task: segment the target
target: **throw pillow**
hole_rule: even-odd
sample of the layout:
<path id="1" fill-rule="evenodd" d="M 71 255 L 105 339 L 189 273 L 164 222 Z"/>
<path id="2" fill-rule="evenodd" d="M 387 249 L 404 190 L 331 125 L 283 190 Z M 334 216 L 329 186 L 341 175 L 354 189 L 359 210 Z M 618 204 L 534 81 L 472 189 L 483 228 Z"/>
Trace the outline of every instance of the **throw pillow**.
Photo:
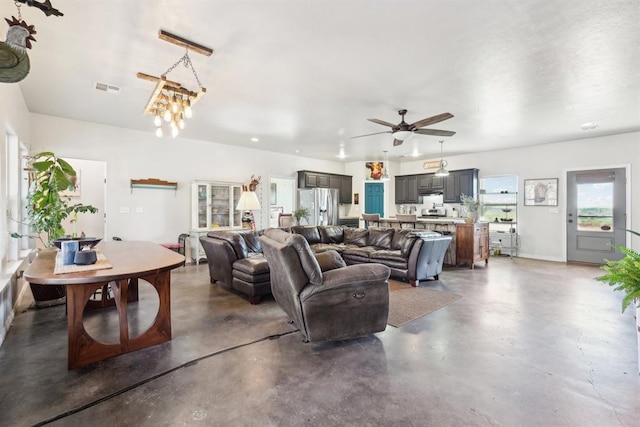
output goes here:
<path id="1" fill-rule="evenodd" d="M 361 247 L 367 246 L 367 239 L 369 231 L 360 229 L 344 228 L 344 244 L 352 244 Z"/>

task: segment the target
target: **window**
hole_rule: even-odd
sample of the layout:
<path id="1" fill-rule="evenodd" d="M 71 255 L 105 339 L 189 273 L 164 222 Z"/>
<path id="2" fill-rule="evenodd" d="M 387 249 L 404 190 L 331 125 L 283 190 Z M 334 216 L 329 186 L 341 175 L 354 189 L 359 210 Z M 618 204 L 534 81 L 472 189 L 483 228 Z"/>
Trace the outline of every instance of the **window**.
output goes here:
<path id="1" fill-rule="evenodd" d="M 599 171 L 576 174 L 577 201 L 577 230 L 582 231 L 613 232 L 614 225 L 613 221 L 614 195 L 614 181 L 615 175 L 610 172 L 602 172 Z"/>
<path id="2" fill-rule="evenodd" d="M 496 218 L 505 219 L 510 219 L 514 222 L 518 220 L 515 216 L 516 211 L 515 206 L 517 202 L 518 179 L 517 175 L 504 175 L 496 176 L 484 177 L 480 179 L 481 196 L 480 219 L 484 221 L 497 221 Z"/>

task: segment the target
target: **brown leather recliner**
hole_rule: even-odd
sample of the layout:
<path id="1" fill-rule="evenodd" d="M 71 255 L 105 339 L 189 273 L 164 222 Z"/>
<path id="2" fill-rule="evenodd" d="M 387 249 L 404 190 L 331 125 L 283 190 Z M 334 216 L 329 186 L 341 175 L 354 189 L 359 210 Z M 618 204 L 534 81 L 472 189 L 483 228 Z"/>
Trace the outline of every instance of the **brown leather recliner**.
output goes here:
<path id="1" fill-rule="evenodd" d="M 280 307 L 296 325 L 307 341 L 326 341 L 346 339 L 370 334 L 382 331 L 386 328 L 389 304 L 389 291 L 388 280 L 391 270 L 385 265 L 373 263 L 347 266 L 335 251 L 314 255 L 304 237 L 296 234 L 290 234 L 278 229 L 269 229 L 260 238 L 264 255 L 266 256 L 270 268 L 272 294 Z"/>

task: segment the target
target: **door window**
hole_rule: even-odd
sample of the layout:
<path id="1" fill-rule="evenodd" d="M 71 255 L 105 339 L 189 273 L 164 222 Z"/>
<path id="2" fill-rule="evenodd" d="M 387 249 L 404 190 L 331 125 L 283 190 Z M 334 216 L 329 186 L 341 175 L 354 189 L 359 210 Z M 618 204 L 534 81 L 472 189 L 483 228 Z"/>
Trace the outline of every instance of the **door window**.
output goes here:
<path id="1" fill-rule="evenodd" d="M 602 172 L 598 171 L 589 173 L 580 173 L 576 175 L 577 199 L 577 222 L 576 226 L 578 231 L 612 232 L 615 226 L 613 213 L 614 209 L 614 174 L 609 172 Z"/>

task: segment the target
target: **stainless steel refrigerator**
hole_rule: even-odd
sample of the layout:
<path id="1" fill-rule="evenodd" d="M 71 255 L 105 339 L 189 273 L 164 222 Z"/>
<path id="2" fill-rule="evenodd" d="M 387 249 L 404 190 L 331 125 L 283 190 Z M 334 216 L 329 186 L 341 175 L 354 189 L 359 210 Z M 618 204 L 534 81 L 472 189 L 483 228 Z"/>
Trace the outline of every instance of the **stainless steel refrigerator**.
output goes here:
<path id="1" fill-rule="evenodd" d="M 339 225 L 339 194 L 337 189 L 314 188 L 312 189 L 298 189 L 297 208 L 307 208 L 310 214 L 308 220 L 301 219 L 301 225 L 330 225 Z"/>

